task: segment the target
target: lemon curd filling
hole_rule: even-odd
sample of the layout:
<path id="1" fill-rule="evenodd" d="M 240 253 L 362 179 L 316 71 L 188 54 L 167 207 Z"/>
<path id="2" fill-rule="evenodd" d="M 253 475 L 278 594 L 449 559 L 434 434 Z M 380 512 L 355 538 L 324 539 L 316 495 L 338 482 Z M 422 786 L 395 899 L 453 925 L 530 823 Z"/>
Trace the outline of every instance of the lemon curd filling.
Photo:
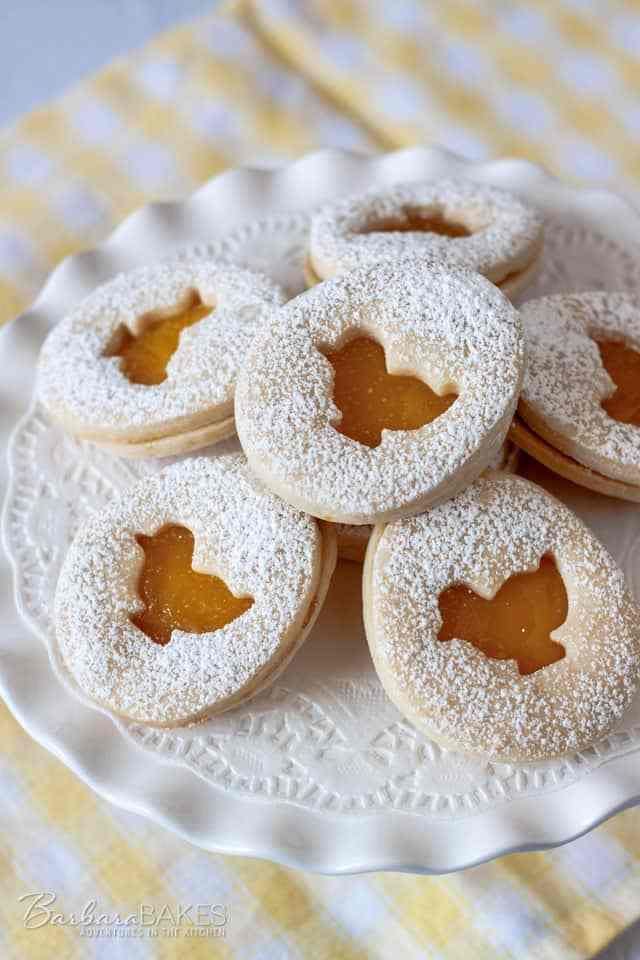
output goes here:
<path id="1" fill-rule="evenodd" d="M 602 407 L 610 417 L 621 422 L 640 426 L 640 352 L 619 341 L 596 341 L 598 346 L 603 364 L 609 375 L 616 385 L 616 391 L 602 402 Z"/>
<path id="2" fill-rule="evenodd" d="M 341 349 L 326 355 L 334 370 L 334 402 L 342 414 L 342 419 L 335 427 L 340 433 L 369 447 L 380 445 L 382 430 L 414 430 L 434 420 L 448 409 L 456 398 L 455 393 L 440 397 L 421 380 L 411 376 L 395 376 L 387 372 L 384 351 L 381 345 L 368 337 L 359 337 L 350 341 Z"/>
<path id="3" fill-rule="evenodd" d="M 174 630 L 201 634 L 219 629 L 249 610 L 253 603 L 252 597 L 234 597 L 221 578 L 193 571 L 192 564 L 194 541 L 193 534 L 185 527 L 170 524 L 151 536 L 139 535 L 135 538 L 144 551 L 144 563 L 138 585 L 138 594 L 145 606 L 143 611 L 132 616 L 131 621 L 151 639 L 161 645 L 168 643 Z"/>
<path id="4" fill-rule="evenodd" d="M 448 220 L 439 213 L 434 213 L 427 216 L 422 214 L 417 210 L 407 210 L 405 218 L 390 218 L 373 222 L 369 224 L 363 233 L 386 232 L 423 232 L 432 233 L 451 238 L 469 237 L 471 233 L 463 224 Z"/>
<path id="5" fill-rule="evenodd" d="M 454 638 L 470 642 L 491 659 L 516 659 L 520 675 L 530 674 L 563 658 L 565 654 L 564 647 L 551 639 L 550 634 L 566 620 L 568 609 L 567 595 L 564 583 L 553 559 L 544 555 L 537 570 L 530 573 L 521 573 L 510 577 L 491 600 L 484 599 L 464 584 L 456 584 L 446 589 L 439 597 L 439 607 L 443 622 L 437 639 L 446 642 Z"/>
<path id="6" fill-rule="evenodd" d="M 116 347 L 107 355 L 121 357 L 121 370 L 132 383 L 147 385 L 158 385 L 166 379 L 167 373 L 166 368 L 171 358 L 178 348 L 180 335 L 183 330 L 197 323 L 211 313 L 213 307 L 203 304 L 197 296 L 187 308 L 172 315 L 154 318 L 150 317 L 139 335 L 134 335 L 127 328 L 122 328 L 118 335 Z"/>

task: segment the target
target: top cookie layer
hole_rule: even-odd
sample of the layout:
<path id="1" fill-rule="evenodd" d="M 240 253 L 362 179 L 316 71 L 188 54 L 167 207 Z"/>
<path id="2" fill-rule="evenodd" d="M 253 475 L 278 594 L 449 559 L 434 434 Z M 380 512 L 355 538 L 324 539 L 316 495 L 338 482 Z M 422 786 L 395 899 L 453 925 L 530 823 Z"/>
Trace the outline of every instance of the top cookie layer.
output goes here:
<path id="1" fill-rule="evenodd" d="M 237 432 L 253 469 L 281 496 L 318 517 L 350 523 L 367 523 L 417 512 L 453 493 L 481 473 L 502 444 L 515 407 L 522 377 L 523 343 L 518 314 L 496 287 L 479 275 L 465 271 L 427 270 L 422 262 L 414 260 L 364 269 L 326 282 L 290 301 L 254 342 L 238 382 L 236 397 Z M 333 401 L 333 369 L 324 354 L 360 334 L 370 335 L 384 347 L 389 373 L 417 375 L 437 393 L 458 392 L 458 399 L 436 420 L 412 431 L 383 431 L 381 445 L 370 449 L 333 429 L 342 416 Z"/>
<path id="2" fill-rule="evenodd" d="M 620 422 L 608 415 L 600 404 L 617 389 L 603 364 L 596 340 L 619 340 L 640 351 L 640 297 L 625 293 L 594 292 L 582 294 L 552 296 L 528 302 L 520 309 L 527 343 L 527 363 L 519 411 L 526 422 L 552 445 L 589 467 L 607 476 L 640 485 L 640 427 Z"/>
<path id="3" fill-rule="evenodd" d="M 321 279 L 379 262 L 412 256 L 441 261 L 446 266 L 460 266 L 478 271 L 495 283 L 500 283 L 509 275 L 525 269 L 536 257 L 541 247 L 543 224 L 540 214 L 513 194 L 498 188 L 465 180 L 437 180 L 396 185 L 383 190 L 371 191 L 327 206 L 312 219 L 310 241 L 310 259 L 313 268 Z M 440 217 L 447 222 L 461 225 L 468 230 L 469 236 L 451 237 L 432 232 L 415 230 L 381 232 L 380 225 L 387 223 L 406 223 L 417 215 L 426 218 Z"/>
<path id="4" fill-rule="evenodd" d="M 97 289 L 54 328 L 43 345 L 38 366 L 38 390 L 46 409 L 71 432 L 89 439 L 116 442 L 138 442 L 166 436 L 231 416 L 237 371 L 257 329 L 264 324 L 273 309 L 284 302 L 285 294 L 275 282 L 246 269 L 200 259 L 159 263 L 124 273 Z M 119 357 L 107 356 L 123 327 L 135 336 L 141 332 L 149 316 L 162 317 L 185 309 L 194 294 L 215 311 L 181 333 L 178 347 L 168 363 L 165 382 L 151 386 L 131 382 L 122 371 Z"/>

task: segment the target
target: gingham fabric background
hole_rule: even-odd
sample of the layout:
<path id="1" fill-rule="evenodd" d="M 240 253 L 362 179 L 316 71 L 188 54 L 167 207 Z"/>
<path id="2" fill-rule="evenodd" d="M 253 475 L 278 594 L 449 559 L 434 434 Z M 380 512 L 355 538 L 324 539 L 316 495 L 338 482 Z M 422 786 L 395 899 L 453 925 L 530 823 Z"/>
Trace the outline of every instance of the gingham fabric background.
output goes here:
<path id="1" fill-rule="evenodd" d="M 318 146 L 345 146 L 371 150 L 433 140 L 473 157 L 509 154 L 537 159 L 565 178 L 598 180 L 634 192 L 640 176 L 640 4 L 581 0 L 511 2 L 315 0 L 253 0 L 164 35 L 139 53 L 113 65 L 49 107 L 28 116 L 0 135 L 0 317 L 7 320 L 26 306 L 58 259 L 95 242 L 126 214 L 148 200 L 182 196 L 220 170 L 237 162 L 286 159 Z M 147 822 L 104 804 L 23 733 L 3 706 L 0 710 L 0 954 L 1 958 L 155 957 L 320 958 L 578 958 L 590 956 L 640 914 L 640 812 L 628 811 L 584 838 L 552 853 L 517 855 L 446 878 L 382 875 L 322 879 L 265 863 L 202 853 Z M 230 913 L 226 940 L 86 940 L 68 926 L 25 930 L 20 895 L 37 890 L 56 890 L 59 909 L 67 915 L 95 897 L 103 910 L 130 914 L 142 900 L 158 904 L 223 903 Z"/>

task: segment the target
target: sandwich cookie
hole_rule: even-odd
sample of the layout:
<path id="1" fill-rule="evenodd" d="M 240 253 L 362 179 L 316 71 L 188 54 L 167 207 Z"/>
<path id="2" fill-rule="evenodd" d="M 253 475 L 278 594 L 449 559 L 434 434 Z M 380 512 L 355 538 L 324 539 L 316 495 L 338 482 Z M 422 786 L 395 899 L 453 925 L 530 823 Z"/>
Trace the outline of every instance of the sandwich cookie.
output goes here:
<path id="1" fill-rule="evenodd" d="M 306 638 L 323 603 L 336 559 L 334 529 L 294 509 L 270 493 L 250 471 L 242 455 L 185 459 L 135 486 L 81 529 L 69 549 L 58 583 L 55 600 L 55 645 L 51 655 L 60 673 L 84 699 L 127 719 L 162 726 L 187 723 L 229 709 L 257 694 L 281 672 Z"/>
<path id="2" fill-rule="evenodd" d="M 386 692 L 399 710 L 427 735 L 446 746 L 469 753 L 481 752 L 505 761 L 541 760 L 584 748 L 611 730 L 619 721 L 638 687 L 640 660 L 640 614 L 625 585 L 623 575 L 603 546 L 577 517 L 545 491 L 524 479 L 497 474 L 479 480 L 457 497 L 420 516 L 375 527 L 368 549 L 364 572 L 364 615 L 366 632 L 375 667 Z"/>
<path id="3" fill-rule="evenodd" d="M 524 356 L 519 315 L 500 291 L 479 274 L 434 268 L 426 272 L 423 261 L 411 260 L 365 268 L 319 285 L 289 302 L 254 342 L 237 383 L 235 411 L 239 438 L 252 468 L 273 491 L 295 506 L 325 520 L 361 525 L 413 514 L 455 494 L 482 473 L 503 444 L 514 411 L 521 384 Z"/>
<path id="4" fill-rule="evenodd" d="M 38 366 L 38 395 L 51 417 L 73 435 L 101 445 L 122 456 L 167 456 L 188 452 L 234 434 L 233 401 L 237 372 L 255 333 L 285 298 L 283 290 L 268 278 L 236 266 L 199 259 L 160 263 L 124 273 L 97 289 L 54 328 L 43 345 Z"/>
<path id="5" fill-rule="evenodd" d="M 534 457 L 556 472 L 588 488 L 623 499 L 640 501 L 640 297 L 626 293 L 594 292 L 564 296 L 551 296 L 528 302 L 520 309 L 527 343 L 527 366 L 516 419 L 511 432 L 512 439 Z"/>
<path id="6" fill-rule="evenodd" d="M 307 265 L 307 280 L 310 284 L 378 262 L 388 262 L 411 256 L 477 271 L 501 287 L 506 296 L 512 297 L 523 290 L 535 276 L 543 244 L 543 221 L 539 212 L 513 194 L 499 188 L 466 180 L 442 180 L 400 184 L 355 196 L 324 207 L 312 220 Z"/>
<path id="7" fill-rule="evenodd" d="M 364 563 L 367 546 L 372 529 L 372 525 L 336 524 L 338 556 L 342 559 L 358 563 Z M 513 443 L 506 441 L 487 467 L 487 471 L 503 471 L 509 473 L 516 473 L 519 460 L 519 448 Z"/>

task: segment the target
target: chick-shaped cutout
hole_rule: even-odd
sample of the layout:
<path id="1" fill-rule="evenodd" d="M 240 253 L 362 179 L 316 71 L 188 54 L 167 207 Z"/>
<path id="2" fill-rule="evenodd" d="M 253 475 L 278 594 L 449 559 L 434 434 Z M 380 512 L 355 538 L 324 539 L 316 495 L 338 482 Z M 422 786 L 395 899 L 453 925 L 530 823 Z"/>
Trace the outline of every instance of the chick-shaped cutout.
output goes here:
<path id="1" fill-rule="evenodd" d="M 603 365 L 616 386 L 616 391 L 602 402 L 602 406 L 608 415 L 617 421 L 640 426 L 640 352 L 621 341 L 597 341 Z"/>
<path id="2" fill-rule="evenodd" d="M 383 429 L 394 430 L 414 430 L 434 420 L 448 409 L 456 398 L 455 393 L 440 397 L 424 382 L 412 376 L 388 374 L 383 347 L 371 338 L 359 337 L 347 342 L 340 350 L 325 354 L 334 371 L 333 399 L 343 418 L 334 426 L 340 433 L 369 447 L 377 447 L 381 442 Z"/>
<path id="3" fill-rule="evenodd" d="M 404 218 L 390 218 L 374 222 L 368 226 L 366 232 L 427 232 L 455 239 L 470 236 L 471 232 L 461 223 L 450 220 L 437 211 L 427 215 L 418 209 L 406 208 Z"/>
<path id="4" fill-rule="evenodd" d="M 203 303 L 195 294 L 188 306 L 169 315 L 159 316 L 150 315 L 144 319 L 140 333 L 134 336 L 126 327 L 121 328 L 115 347 L 107 356 L 121 357 L 121 370 L 131 382 L 146 385 L 158 385 L 167 378 L 167 366 L 171 358 L 178 348 L 180 336 L 183 330 L 197 323 L 212 312 L 213 308 Z"/>
<path id="5" fill-rule="evenodd" d="M 253 598 L 233 596 L 221 578 L 193 571 L 192 564 L 194 541 L 193 534 L 185 527 L 170 524 L 151 536 L 139 535 L 135 538 L 144 551 L 144 563 L 138 583 L 138 594 L 144 605 L 144 610 L 131 616 L 132 623 L 158 644 L 164 645 L 169 642 L 173 630 L 199 634 L 219 629 L 245 613 L 253 604 Z"/>
<path id="6" fill-rule="evenodd" d="M 441 593 L 438 601 L 443 623 L 437 638 L 443 642 L 455 638 L 470 642 L 491 659 L 516 659 L 520 675 L 530 674 L 563 658 L 565 654 L 564 647 L 551 639 L 550 634 L 566 620 L 568 608 L 566 588 L 553 559 L 549 556 L 544 556 L 535 572 L 517 574 L 510 577 L 490 600 L 481 597 L 465 585 L 456 584 Z"/>

